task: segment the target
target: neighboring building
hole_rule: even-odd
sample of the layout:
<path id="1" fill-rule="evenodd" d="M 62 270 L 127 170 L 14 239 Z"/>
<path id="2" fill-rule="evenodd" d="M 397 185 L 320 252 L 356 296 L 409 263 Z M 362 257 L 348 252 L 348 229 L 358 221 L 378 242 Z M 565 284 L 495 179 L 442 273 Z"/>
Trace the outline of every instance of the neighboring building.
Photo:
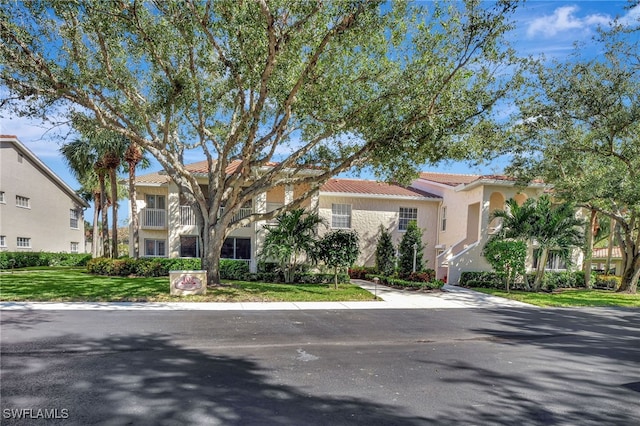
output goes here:
<path id="1" fill-rule="evenodd" d="M 541 182 L 533 183 L 525 188 L 516 187 L 514 180 L 504 176 L 484 175 L 467 175 L 424 172 L 408 187 L 366 180 L 334 178 L 325 183 L 320 189 L 319 194 L 307 203 L 306 207 L 316 210 L 328 226 L 320 228 L 320 235 L 335 229 L 356 230 L 359 236 L 361 252 L 356 264 L 371 266 L 375 264 L 375 252 L 380 224 L 391 232 L 396 246 L 400 240 L 408 223 L 414 219 L 423 231 L 424 257 L 427 267 L 435 269 L 438 277 L 456 283 L 464 270 L 492 270 L 482 255 L 482 249 L 489 237 L 499 229 L 501 222 L 488 220 L 495 209 L 504 209 L 506 200 L 514 197 L 520 204 L 530 197 L 537 198 L 548 188 Z M 181 205 L 178 188 L 165 173 L 154 173 L 137 177 L 136 185 L 138 194 L 137 208 L 140 213 L 140 256 L 197 257 L 200 253 L 195 222 L 189 206 Z M 257 266 L 256 258 L 264 238 L 264 220 L 234 231 L 225 242 L 221 257 L 246 260 L 253 271 Z M 242 210 L 241 215 L 270 211 L 291 201 L 302 192 L 297 188 L 274 188 L 260 196 Z M 185 166 L 206 186 L 207 180 L 206 161 Z M 532 251 L 528 262 L 532 266 L 535 260 Z M 234 173 L 233 163 L 226 172 Z"/>
<path id="2" fill-rule="evenodd" d="M 88 208 L 88 204 L 82 199 L 60 178 L 19 141 L 17 137 L 12 135 L 0 135 L 0 250 L 11 251 L 35 251 L 85 253 L 85 239 L 83 209 Z"/>

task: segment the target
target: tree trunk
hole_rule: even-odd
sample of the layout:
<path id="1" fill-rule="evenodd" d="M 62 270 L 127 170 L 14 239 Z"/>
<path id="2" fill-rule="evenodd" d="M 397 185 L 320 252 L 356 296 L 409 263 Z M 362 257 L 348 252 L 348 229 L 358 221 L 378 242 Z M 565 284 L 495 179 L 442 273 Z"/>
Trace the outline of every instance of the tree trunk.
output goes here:
<path id="1" fill-rule="evenodd" d="M 137 199 L 137 195 L 135 183 L 135 163 L 130 162 L 128 170 L 129 174 L 129 198 L 131 207 L 130 214 L 132 233 L 132 242 L 131 242 L 133 250 L 132 254 L 134 259 L 139 259 L 139 217 L 136 203 Z"/>
<path id="2" fill-rule="evenodd" d="M 96 191 L 94 194 L 94 208 L 93 219 L 92 250 L 92 257 L 96 258 L 100 256 L 100 249 L 99 251 L 100 243 L 99 216 L 101 211 L 101 197 Z"/>
<path id="3" fill-rule="evenodd" d="M 609 237 L 607 255 L 605 270 L 605 275 L 609 275 L 611 268 L 611 262 L 613 249 L 614 237 L 614 231 L 616 224 L 615 220 L 611 218 L 610 223 Z"/>
<path id="4" fill-rule="evenodd" d="M 102 256 L 106 257 L 110 257 L 109 252 L 109 242 L 108 219 L 108 214 L 106 205 L 107 203 L 105 177 L 102 172 L 99 176 L 101 197 L 101 201 L 102 227 L 102 245 L 103 249 Z"/>
<path id="5" fill-rule="evenodd" d="M 207 227 L 208 231 L 204 233 L 203 262 L 203 269 L 207 271 L 207 284 L 213 286 L 220 286 L 220 271 L 219 273 L 221 251 L 225 238 L 225 226 L 222 220 L 218 220 L 215 225 L 208 225 Z"/>
<path id="6" fill-rule="evenodd" d="M 593 246 L 594 236 L 596 231 L 597 223 L 597 212 L 592 209 L 588 232 L 585 233 L 587 238 L 586 242 L 585 259 L 583 266 L 584 276 L 584 280 L 585 288 L 591 288 L 591 274 L 592 266 Z"/>
<path id="7" fill-rule="evenodd" d="M 118 208 L 117 180 L 116 171 L 115 169 L 109 169 L 110 189 L 111 193 L 112 211 L 112 229 L 111 252 L 111 257 L 115 259 L 119 257 L 118 242 L 118 216 L 117 212 Z"/>
<path id="8" fill-rule="evenodd" d="M 540 291 L 542 285 L 542 281 L 544 274 L 545 269 L 548 256 L 548 250 L 546 247 L 541 249 L 541 254 L 538 260 L 538 266 L 537 268 L 533 286 L 533 290 L 536 292 Z"/>
<path id="9" fill-rule="evenodd" d="M 334 267 L 334 289 L 337 290 L 338 288 L 338 266 Z"/>
<path id="10" fill-rule="evenodd" d="M 640 278 L 640 252 L 636 251 L 627 255 L 625 264 L 623 266 L 624 268 L 621 279 L 621 284 L 617 291 L 620 292 L 636 294 L 637 292 L 638 281 Z"/>

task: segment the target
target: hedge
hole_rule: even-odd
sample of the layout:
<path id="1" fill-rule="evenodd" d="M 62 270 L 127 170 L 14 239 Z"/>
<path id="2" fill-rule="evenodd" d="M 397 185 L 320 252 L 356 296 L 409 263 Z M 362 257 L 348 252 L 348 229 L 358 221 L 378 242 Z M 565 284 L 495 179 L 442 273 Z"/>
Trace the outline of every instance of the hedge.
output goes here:
<path id="1" fill-rule="evenodd" d="M 446 284 L 440 280 L 434 280 L 429 282 L 411 281 L 401 279 L 382 275 L 372 274 L 367 274 L 366 277 L 367 280 L 373 280 L 374 278 L 378 278 L 381 284 L 395 287 L 412 288 L 421 288 L 438 289 L 442 288 Z"/>
<path id="2" fill-rule="evenodd" d="M 613 290 L 616 290 L 621 284 L 621 276 L 605 275 L 597 275 L 595 281 L 594 288 Z"/>
<path id="3" fill-rule="evenodd" d="M 569 272 L 569 271 L 555 272 L 549 271 L 544 273 L 542 281 L 542 288 L 550 291 L 559 288 L 579 288 L 584 287 L 584 271 L 577 271 Z M 461 273 L 460 282 L 460 286 L 467 287 L 489 288 L 504 289 L 504 283 L 501 277 L 494 272 L 476 271 L 467 271 Z M 527 279 L 530 284 L 534 281 L 535 273 L 527 274 Z M 524 289 L 523 283 L 517 283 L 514 289 Z M 596 277 L 592 272 L 591 285 L 596 284 Z"/>
<path id="4" fill-rule="evenodd" d="M 91 254 L 69 253 L 37 252 L 0 252 L 0 269 L 22 268 L 27 267 L 50 266 L 85 266 L 91 258 Z"/>

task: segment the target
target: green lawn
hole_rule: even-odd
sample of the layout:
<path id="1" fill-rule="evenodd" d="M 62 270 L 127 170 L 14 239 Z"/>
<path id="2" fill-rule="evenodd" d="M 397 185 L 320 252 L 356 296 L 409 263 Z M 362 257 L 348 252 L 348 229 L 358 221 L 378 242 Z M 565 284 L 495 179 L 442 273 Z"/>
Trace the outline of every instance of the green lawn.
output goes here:
<path id="1" fill-rule="evenodd" d="M 249 282 L 227 282 L 224 286 L 207 289 L 207 294 L 203 296 L 187 296 L 181 297 L 169 295 L 169 277 L 147 278 L 107 277 L 88 274 L 84 269 L 64 268 L 42 268 L 0 273 L 0 301 L 35 301 L 78 302 L 85 301 L 108 302 L 121 301 L 142 302 L 221 302 L 280 301 L 352 301 L 373 300 L 374 296 L 358 286 L 347 284 L 340 285 L 335 291 L 332 285 L 323 285 L 307 284 L 295 285 Z"/>
<path id="2" fill-rule="evenodd" d="M 472 288 L 476 291 L 506 298 L 544 307 L 640 307 L 640 294 L 625 294 L 602 290 L 592 290 L 578 289 L 564 290 L 552 293 L 538 293 L 515 291 L 508 293 L 502 290 L 482 288 Z"/>

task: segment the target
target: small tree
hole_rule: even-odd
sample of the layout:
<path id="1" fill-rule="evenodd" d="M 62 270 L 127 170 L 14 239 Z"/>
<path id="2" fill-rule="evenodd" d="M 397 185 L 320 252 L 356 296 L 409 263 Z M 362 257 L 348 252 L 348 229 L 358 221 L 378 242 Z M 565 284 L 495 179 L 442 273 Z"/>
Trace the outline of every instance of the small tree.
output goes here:
<path id="1" fill-rule="evenodd" d="M 491 265 L 496 273 L 503 278 L 507 293 L 510 291 L 510 285 L 514 284 L 518 275 L 525 277 L 525 264 L 527 252 L 527 245 L 524 241 L 508 240 L 490 239 L 485 246 L 483 251 L 483 255 Z"/>
<path id="2" fill-rule="evenodd" d="M 379 234 L 376 250 L 376 268 L 378 272 L 384 275 L 389 276 L 393 274 L 395 269 L 395 250 L 390 232 L 385 229 L 382 224 L 380 226 L 380 236 Z"/>
<path id="3" fill-rule="evenodd" d="M 402 275 L 409 275 L 414 270 L 414 246 L 415 248 L 415 271 L 417 272 L 423 270 L 423 251 L 424 247 L 422 241 L 422 230 L 417 225 L 416 221 L 411 221 L 408 225 L 407 229 L 399 245 L 399 270 Z"/>
<path id="4" fill-rule="evenodd" d="M 339 268 L 349 268 L 356 260 L 359 253 L 358 237 L 357 233 L 347 231 L 339 230 L 326 234 L 316 245 L 316 258 L 322 261 L 328 266 L 334 268 L 334 289 L 338 287 L 338 272 Z"/>
<path id="5" fill-rule="evenodd" d="M 286 283 L 292 282 L 295 274 L 298 260 L 302 254 L 309 254 L 313 248 L 317 232 L 317 227 L 323 220 L 315 213 L 307 214 L 304 209 L 297 209 L 277 217 L 277 226 L 265 226 L 267 233 L 264 241 L 264 245 L 260 256 L 265 259 L 274 259 L 278 262 L 283 273 Z"/>

